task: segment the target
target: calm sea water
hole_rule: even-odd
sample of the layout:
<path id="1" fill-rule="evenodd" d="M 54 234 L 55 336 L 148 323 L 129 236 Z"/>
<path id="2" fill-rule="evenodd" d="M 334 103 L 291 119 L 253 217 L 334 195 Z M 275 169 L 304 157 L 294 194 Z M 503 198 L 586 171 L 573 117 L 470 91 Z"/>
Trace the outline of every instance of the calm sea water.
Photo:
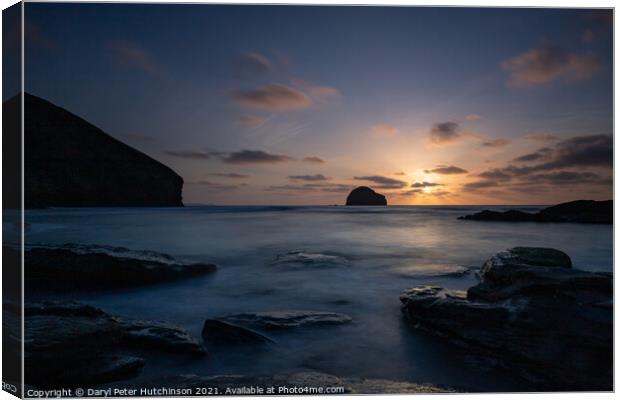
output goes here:
<path id="1" fill-rule="evenodd" d="M 385 208 L 305 207 L 213 207 L 168 209 L 60 209 L 27 211 L 27 244 L 76 244 L 120 246 L 135 250 L 151 250 L 166 253 L 186 260 L 216 263 L 220 269 L 211 276 L 136 289 L 88 293 L 44 294 L 44 298 L 57 297 L 74 299 L 98 306 L 110 313 L 132 317 L 169 321 L 185 328 L 198 337 L 205 319 L 238 312 L 295 309 L 342 312 L 353 317 L 353 323 L 347 325 L 280 332 L 272 336 L 278 343 L 266 349 L 246 348 L 209 348 L 209 357 L 197 360 L 165 356 L 148 360 L 143 377 L 182 373 L 210 375 L 227 373 L 264 375 L 306 368 L 342 376 L 366 377 L 436 383 L 466 390 L 528 390 L 528 385 L 507 373 L 493 370 L 485 363 L 435 337 L 413 329 L 401 315 L 399 297 L 403 290 L 421 284 L 434 284 L 462 290 L 476 283 L 475 273 L 449 274 L 470 266 L 478 267 L 494 253 L 513 246 L 540 246 L 557 248 L 569 254 L 576 268 L 588 270 L 613 271 L 613 226 L 595 225 L 480 222 L 456 220 L 458 216 L 481 210 L 486 207 L 389 207 Z M 537 206 L 520 208 L 535 212 Z M 27 294 L 27 299 L 34 300 L 36 294 Z"/>

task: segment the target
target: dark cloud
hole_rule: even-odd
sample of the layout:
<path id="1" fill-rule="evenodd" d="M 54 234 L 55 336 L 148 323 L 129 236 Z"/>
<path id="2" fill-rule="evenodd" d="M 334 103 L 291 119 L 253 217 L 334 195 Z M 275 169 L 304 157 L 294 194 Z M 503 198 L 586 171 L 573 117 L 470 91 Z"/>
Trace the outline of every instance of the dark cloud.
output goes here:
<path id="1" fill-rule="evenodd" d="M 469 191 L 487 188 L 492 187 L 496 187 L 500 185 L 495 181 L 487 180 L 483 180 L 481 181 L 476 181 L 467 183 L 463 185 L 463 189 Z"/>
<path id="2" fill-rule="evenodd" d="M 309 183 L 305 184 L 296 184 L 276 185 L 270 186 L 264 190 L 269 191 L 286 192 L 290 191 L 294 192 L 301 191 L 309 191 L 332 192 L 347 192 L 351 189 L 350 185 L 334 183 Z"/>
<path id="3" fill-rule="evenodd" d="M 375 175 L 373 176 L 364 176 L 354 177 L 355 180 L 359 180 L 371 182 L 378 184 L 376 187 L 382 189 L 398 189 L 406 187 L 407 183 L 403 181 L 387 177 Z"/>
<path id="4" fill-rule="evenodd" d="M 483 147 L 487 147 L 496 148 L 505 146 L 510 143 L 510 141 L 506 139 L 491 139 L 489 140 L 483 140 L 481 144 L 482 144 Z"/>
<path id="5" fill-rule="evenodd" d="M 400 176 L 404 176 L 406 175 L 405 172 L 399 171 L 397 172 L 395 172 L 394 175 Z"/>
<path id="6" fill-rule="evenodd" d="M 237 185 L 223 184 L 206 180 L 197 180 L 195 181 L 190 181 L 186 182 L 187 184 L 194 185 L 198 185 L 203 186 L 209 189 L 209 190 L 224 191 L 237 189 L 238 187 Z"/>
<path id="7" fill-rule="evenodd" d="M 243 106 L 265 110 L 275 112 L 281 112 L 307 108 L 313 104 L 311 97 L 301 91 L 294 88 L 278 84 L 270 84 L 253 90 L 245 91 L 236 91 L 232 93 L 233 99 L 239 104 Z"/>
<path id="8" fill-rule="evenodd" d="M 524 138 L 530 140 L 544 142 L 553 142 L 558 140 L 558 136 L 554 134 L 550 133 L 532 133 L 525 135 Z"/>
<path id="9" fill-rule="evenodd" d="M 560 47 L 551 45 L 547 45 L 542 47 L 532 49 L 513 58 L 502 62 L 501 66 L 509 74 L 508 84 L 514 87 L 525 87 L 539 85 L 555 80 L 560 79 L 572 81 L 590 79 L 601 67 L 601 62 L 598 56 L 590 54 L 579 55 L 571 53 Z"/>
<path id="10" fill-rule="evenodd" d="M 428 182 L 424 181 L 422 182 L 416 182 L 412 184 L 411 185 L 412 188 L 422 188 L 431 187 L 444 186 L 444 185 L 440 183 Z"/>
<path id="11" fill-rule="evenodd" d="M 208 175 L 214 176 L 227 178 L 238 179 L 243 179 L 250 178 L 250 175 L 241 174 L 235 173 L 211 173 Z"/>
<path id="12" fill-rule="evenodd" d="M 432 127 L 429 134 L 430 136 L 430 141 L 435 144 L 445 144 L 450 143 L 460 138 L 461 134 L 459 131 L 460 128 L 458 123 L 450 121 L 445 122 L 435 123 Z"/>
<path id="13" fill-rule="evenodd" d="M 497 169 L 488 170 L 477 175 L 480 177 L 489 180 L 506 181 L 512 179 L 512 176 L 504 171 L 500 170 L 502 169 Z"/>
<path id="14" fill-rule="evenodd" d="M 309 163 L 320 164 L 324 164 L 325 162 L 324 160 L 318 157 L 314 156 L 310 156 L 303 158 L 302 162 L 303 161 Z"/>
<path id="15" fill-rule="evenodd" d="M 578 184 L 587 183 L 606 182 L 606 180 L 601 181 L 599 176 L 596 173 L 589 172 L 559 171 L 555 172 L 543 174 L 538 174 L 528 177 L 527 182 L 530 183 L 538 183 L 561 184 Z"/>
<path id="16" fill-rule="evenodd" d="M 164 151 L 165 156 L 166 155 L 171 156 L 179 158 L 196 159 L 201 159 L 205 160 L 210 158 L 210 154 L 208 152 L 198 151 Z"/>
<path id="17" fill-rule="evenodd" d="M 512 161 L 519 162 L 528 162 L 535 161 L 547 158 L 553 152 L 551 148 L 545 147 L 544 147 L 532 153 L 529 153 L 516 158 Z"/>
<path id="18" fill-rule="evenodd" d="M 233 164 L 265 164 L 285 162 L 294 160 L 290 157 L 285 155 L 273 154 L 258 150 L 243 150 L 238 152 L 228 153 L 220 157 L 224 163 Z"/>
<path id="19" fill-rule="evenodd" d="M 315 181 L 325 181 L 330 179 L 332 179 L 321 174 L 316 174 L 314 175 L 294 175 L 287 177 L 292 180 Z"/>
<path id="20" fill-rule="evenodd" d="M 440 165 L 433 169 L 427 170 L 424 171 L 427 173 L 433 173 L 446 175 L 457 174 L 463 174 L 468 173 L 468 171 L 462 168 L 454 166 L 450 166 Z"/>

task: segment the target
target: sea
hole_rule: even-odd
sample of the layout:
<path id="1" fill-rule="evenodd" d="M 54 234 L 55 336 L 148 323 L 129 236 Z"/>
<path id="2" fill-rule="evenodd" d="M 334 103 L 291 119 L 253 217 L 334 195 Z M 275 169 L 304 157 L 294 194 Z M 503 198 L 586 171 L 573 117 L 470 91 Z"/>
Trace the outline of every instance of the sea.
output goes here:
<path id="1" fill-rule="evenodd" d="M 569 254 L 575 268 L 591 271 L 613 271 L 613 229 L 611 225 L 487 222 L 457 220 L 459 216 L 487 209 L 537 212 L 542 206 L 506 206 L 398 206 L 380 207 L 306 206 L 191 206 L 180 208 L 69 208 L 26 210 L 26 245 L 59 245 L 127 251 L 164 253 L 184 261 L 215 263 L 218 271 L 202 277 L 143 287 L 109 291 L 85 291 L 70 293 L 26 293 L 26 300 L 49 299 L 72 299 L 96 306 L 111 314 L 142 319 L 166 321 L 184 328 L 199 339 L 204 320 L 241 312 L 296 310 L 331 311 L 352 316 L 351 324 L 285 330 L 268 333 L 275 343 L 266 347 L 208 347 L 208 356 L 199 359 L 157 354 L 148 359 L 141 378 L 180 374 L 212 375 L 238 374 L 263 376 L 301 370 L 313 370 L 344 377 L 371 378 L 434 384 L 465 391 L 510 391 L 531 389 L 527 382 L 469 351 L 414 326 L 401 314 L 399 294 L 418 285 L 436 285 L 462 291 L 477 283 L 477 270 L 492 254 L 516 246 L 552 247 Z M 8 238 L 14 227 L 5 223 L 3 229 Z"/>

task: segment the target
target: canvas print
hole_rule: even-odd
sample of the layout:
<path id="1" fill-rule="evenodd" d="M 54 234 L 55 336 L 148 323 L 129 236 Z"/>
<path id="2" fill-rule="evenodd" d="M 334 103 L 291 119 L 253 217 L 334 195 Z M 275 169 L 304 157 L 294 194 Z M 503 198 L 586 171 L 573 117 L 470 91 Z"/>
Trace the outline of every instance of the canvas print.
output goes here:
<path id="1" fill-rule="evenodd" d="M 3 389 L 23 397 L 173 396 L 598 391 L 613 391 L 613 9 L 239 5 L 25 2 L 3 11 L 3 185 Z"/>

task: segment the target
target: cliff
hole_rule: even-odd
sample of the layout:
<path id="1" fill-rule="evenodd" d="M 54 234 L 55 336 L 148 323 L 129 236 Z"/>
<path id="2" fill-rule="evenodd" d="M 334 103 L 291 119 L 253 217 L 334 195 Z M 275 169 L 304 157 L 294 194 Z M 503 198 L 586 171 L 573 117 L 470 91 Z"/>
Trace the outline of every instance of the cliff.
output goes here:
<path id="1" fill-rule="evenodd" d="M 24 181 L 25 204 L 26 208 L 39 207 L 120 207 L 143 206 L 182 206 L 182 193 L 183 179 L 170 168 L 112 137 L 78 116 L 43 99 L 26 93 L 24 99 L 25 176 Z M 16 96 L 2 104 L 6 116 L 20 112 L 20 97 Z"/>

